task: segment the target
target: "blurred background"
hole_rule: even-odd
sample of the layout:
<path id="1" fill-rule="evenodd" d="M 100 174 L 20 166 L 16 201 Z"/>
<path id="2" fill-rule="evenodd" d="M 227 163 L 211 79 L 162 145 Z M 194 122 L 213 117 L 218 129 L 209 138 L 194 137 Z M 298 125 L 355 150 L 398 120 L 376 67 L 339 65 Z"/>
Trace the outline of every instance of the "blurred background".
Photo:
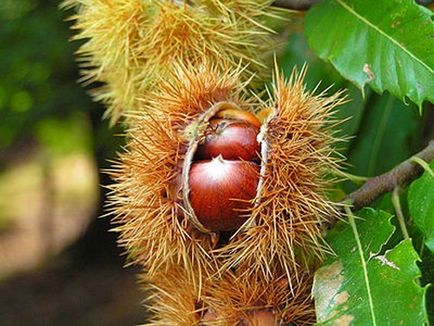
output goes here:
<path id="1" fill-rule="evenodd" d="M 80 44 L 68 42 L 72 35 L 66 18 L 71 14 L 58 10 L 59 1 L 45 0 L 0 0 L 0 325 L 134 325 L 144 321 L 144 310 L 141 306 L 142 295 L 135 284 L 135 269 L 123 267 L 124 261 L 115 245 L 115 234 L 109 233 L 110 223 L 108 218 L 96 218 L 102 214 L 105 191 L 102 186 L 111 182 L 99 170 L 108 166 L 107 160 L 114 157 L 123 139 L 113 135 L 122 131 L 109 127 L 102 119 L 103 108 L 92 101 L 77 81 L 79 77 L 73 54 Z"/>

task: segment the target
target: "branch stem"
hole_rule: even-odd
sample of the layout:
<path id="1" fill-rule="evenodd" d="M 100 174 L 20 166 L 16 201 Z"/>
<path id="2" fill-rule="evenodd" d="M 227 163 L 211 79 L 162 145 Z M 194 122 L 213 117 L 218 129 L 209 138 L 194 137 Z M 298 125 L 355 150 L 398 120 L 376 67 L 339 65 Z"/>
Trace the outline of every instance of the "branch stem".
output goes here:
<path id="1" fill-rule="evenodd" d="M 356 184 L 362 184 L 368 180 L 369 178 L 361 176 L 355 175 L 339 170 L 335 171 L 333 171 L 333 175 L 347 179 L 352 182 Z"/>
<path id="2" fill-rule="evenodd" d="M 416 163 L 414 158 L 415 156 L 417 161 L 421 160 L 425 162 L 429 162 L 434 159 L 434 141 L 431 141 L 427 147 L 413 157 L 401 163 L 391 170 L 381 175 L 369 179 L 358 189 L 347 196 L 345 201 L 350 201 L 353 206 L 353 210 L 357 210 L 365 206 L 369 205 L 382 195 L 388 192 L 393 191 L 395 187 L 400 186 L 409 182 L 418 177 L 423 171 L 423 167 L 421 167 L 420 162 Z"/>
<path id="3" fill-rule="evenodd" d="M 368 206 L 385 193 L 393 191 L 397 187 L 401 186 L 415 179 L 428 167 L 432 171 L 427 163 L 434 160 L 434 140 L 431 140 L 427 147 L 415 155 L 401 163 L 391 170 L 381 175 L 369 179 L 359 188 L 355 191 L 347 195 L 340 203 L 342 205 L 343 211 L 350 207 L 354 211 L 366 206 Z M 340 218 L 337 216 L 328 220 L 325 226 L 329 228 L 333 227 Z"/>
<path id="4" fill-rule="evenodd" d="M 427 162 L 419 158 L 419 157 L 414 156 L 410 158 L 411 161 L 418 164 L 427 172 L 434 178 L 434 171 L 432 170 Z"/>
<path id="5" fill-rule="evenodd" d="M 399 193 L 399 187 L 395 187 L 392 194 L 392 203 L 394 207 L 396 214 L 401 230 L 402 233 L 405 240 L 410 239 L 406 226 L 404 215 L 401 207 Z"/>

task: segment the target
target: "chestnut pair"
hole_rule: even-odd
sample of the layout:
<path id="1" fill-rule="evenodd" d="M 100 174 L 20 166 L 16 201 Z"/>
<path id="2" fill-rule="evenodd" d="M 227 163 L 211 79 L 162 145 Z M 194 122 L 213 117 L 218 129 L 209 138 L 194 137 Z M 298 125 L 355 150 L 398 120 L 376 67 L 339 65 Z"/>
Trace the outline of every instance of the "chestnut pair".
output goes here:
<path id="1" fill-rule="evenodd" d="M 259 164 L 260 160 L 259 154 L 260 146 L 257 139 L 260 129 L 260 122 L 255 115 L 249 112 L 233 109 L 228 109 L 217 112 L 209 121 L 203 137 L 198 146 L 189 172 L 190 204 L 199 222 L 207 229 L 213 231 L 231 231 L 239 228 L 249 217 L 248 211 L 251 206 L 257 192 L 260 168 Z"/>

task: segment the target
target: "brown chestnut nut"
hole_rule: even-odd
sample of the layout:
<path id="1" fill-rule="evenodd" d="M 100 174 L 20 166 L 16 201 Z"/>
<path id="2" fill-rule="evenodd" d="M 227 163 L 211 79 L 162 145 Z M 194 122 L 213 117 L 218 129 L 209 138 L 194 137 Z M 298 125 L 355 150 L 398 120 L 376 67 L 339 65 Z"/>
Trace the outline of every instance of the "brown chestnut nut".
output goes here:
<path id="1" fill-rule="evenodd" d="M 247 210 L 251 207 L 254 197 L 255 199 L 259 177 L 259 167 L 256 163 L 243 161 L 232 161 L 224 160 L 220 156 L 211 160 L 199 161 L 192 164 L 189 174 L 190 200 L 191 207 L 199 221 L 208 229 L 212 231 L 230 231 L 238 228 L 247 220 L 248 216 Z"/>
<path id="2" fill-rule="evenodd" d="M 259 161 L 259 152 L 260 146 L 257 140 L 257 136 L 259 132 L 259 128 L 256 126 L 244 121 L 240 121 L 223 119 L 213 119 L 209 121 L 209 126 L 205 134 L 205 138 L 202 144 L 199 145 L 196 154 L 196 159 L 199 160 L 210 159 L 221 155 L 224 159 L 231 160 Z"/>
<path id="3" fill-rule="evenodd" d="M 218 118 L 230 120 L 243 121 L 255 126 L 259 128 L 261 127 L 261 124 L 258 118 L 254 114 L 250 112 L 232 108 L 233 109 L 224 109 L 219 111 L 215 114 L 214 118 Z"/>

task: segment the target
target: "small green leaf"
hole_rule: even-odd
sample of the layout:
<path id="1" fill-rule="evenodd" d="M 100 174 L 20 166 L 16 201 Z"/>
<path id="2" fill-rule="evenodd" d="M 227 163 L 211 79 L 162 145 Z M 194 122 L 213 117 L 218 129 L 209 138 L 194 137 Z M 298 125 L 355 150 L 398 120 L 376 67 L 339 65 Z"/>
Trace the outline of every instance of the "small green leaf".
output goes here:
<path id="1" fill-rule="evenodd" d="M 434 253 L 434 179 L 427 171 L 421 177 L 413 182 L 410 186 L 408 195 L 408 199 L 410 214 L 414 222 L 423 233 L 425 236 L 425 245 Z M 430 165 L 431 169 L 434 169 L 434 160 Z"/>
<path id="2" fill-rule="evenodd" d="M 420 107 L 424 99 L 434 103 L 434 50 L 434 24 L 432 20 L 433 14 L 430 10 L 416 4 L 414 0 L 390 0 L 386 1 L 368 0 L 327 0 L 312 8 L 307 14 L 305 24 L 305 31 L 310 46 L 322 59 L 329 60 L 342 75 L 363 89 L 365 84 L 369 85 L 377 92 L 381 93 L 386 90 L 403 100 L 407 97 Z"/>
<path id="3" fill-rule="evenodd" d="M 425 289 L 417 285 L 416 280 L 422 275 L 416 263 L 419 258 L 412 245 L 410 240 L 403 241 L 391 250 L 382 253 L 382 249 L 394 232 L 394 227 L 390 224 L 391 215 L 387 213 L 365 208 L 358 213 L 359 219 L 352 218 L 349 225 L 341 222 L 327 236 L 328 241 L 336 253 L 336 257 L 330 257 L 316 273 L 313 288 L 318 325 L 377 325 L 424 325 L 426 318 L 424 297 Z"/>

